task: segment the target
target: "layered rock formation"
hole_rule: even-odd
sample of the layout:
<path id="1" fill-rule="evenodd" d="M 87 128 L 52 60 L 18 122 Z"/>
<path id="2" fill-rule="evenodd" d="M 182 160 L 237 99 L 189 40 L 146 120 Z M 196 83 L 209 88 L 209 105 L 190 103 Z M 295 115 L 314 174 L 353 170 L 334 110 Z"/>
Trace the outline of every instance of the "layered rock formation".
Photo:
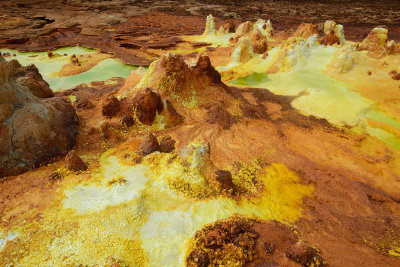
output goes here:
<path id="1" fill-rule="evenodd" d="M 69 101 L 59 97 L 54 97 L 52 92 L 48 85 L 43 79 L 35 66 L 31 65 L 27 67 L 23 67 L 15 60 L 8 62 L 0 56 L 0 166 L 0 177 L 11 175 L 15 175 L 37 167 L 39 163 L 50 159 L 55 156 L 66 154 L 75 142 L 75 137 L 78 133 L 77 129 L 78 119 L 74 109 Z"/>
<path id="2" fill-rule="evenodd" d="M 343 26 L 344 25 L 338 24 L 334 21 L 330 20 L 327 20 L 324 24 L 323 30 L 325 34 L 326 35 L 330 35 L 335 36 L 338 40 L 339 41 L 338 44 L 344 44 L 346 43 L 344 35 L 344 31 Z M 331 37 L 330 37 L 331 39 L 333 38 Z"/>
<path id="3" fill-rule="evenodd" d="M 358 57 L 356 49 L 354 46 L 347 44 L 339 49 L 335 54 L 335 55 L 330 63 L 328 64 L 327 69 L 335 72 L 342 73 L 347 72 L 351 70 L 355 61 L 359 56 Z"/>
<path id="4" fill-rule="evenodd" d="M 141 89 L 137 91 L 133 99 L 133 105 L 134 111 L 138 120 L 142 123 L 147 125 L 151 125 L 156 117 L 156 113 L 159 112 L 159 113 L 163 110 L 163 106 L 159 94 L 153 91 L 151 88 L 147 87 L 148 88 Z"/>
<path id="5" fill-rule="evenodd" d="M 300 37 L 307 38 L 314 35 L 314 34 L 318 34 L 319 32 L 317 25 L 315 25 L 311 23 L 303 23 L 305 22 L 301 23 L 297 29 L 294 34 L 295 37 Z"/>
<path id="6" fill-rule="evenodd" d="M 209 57 L 205 54 L 200 54 L 194 64 L 189 65 L 184 61 L 182 56 L 174 54 L 166 54 L 158 60 L 153 62 L 149 69 L 138 85 L 131 91 L 135 94 L 146 87 L 153 88 L 155 92 L 159 94 L 162 100 L 168 99 L 173 106 L 180 105 L 187 107 L 194 107 L 203 103 L 207 103 L 211 100 L 216 103 L 227 104 L 231 98 L 228 93 L 228 89 L 221 81 L 221 77 L 211 64 Z M 166 106 L 171 108 L 171 104 L 164 103 Z"/>
<path id="7" fill-rule="evenodd" d="M 368 36 L 361 42 L 358 49 L 361 50 L 365 50 L 369 52 L 373 56 L 377 57 L 384 56 L 389 54 L 400 53 L 400 46 L 393 40 L 388 41 L 388 29 L 380 27 L 375 27 L 377 28 L 372 29 Z"/>
<path id="8" fill-rule="evenodd" d="M 239 25 L 235 33 L 231 39 L 231 42 L 236 43 L 243 37 L 248 37 L 251 43 L 252 49 L 257 53 L 261 54 L 267 51 L 268 47 L 267 42 L 273 39 L 274 31 L 270 20 L 266 21 L 262 19 L 256 21 L 258 22 L 252 23 L 249 21 L 243 23 Z"/>
<path id="9" fill-rule="evenodd" d="M 246 37 L 241 37 L 235 46 L 235 48 L 231 56 L 230 60 L 230 64 L 234 65 L 237 64 L 244 63 L 248 61 L 254 56 L 254 52 L 249 37 L 244 36 Z"/>
<path id="10" fill-rule="evenodd" d="M 221 220 L 206 226 L 202 230 L 197 231 L 191 244 L 189 253 L 186 259 L 187 266 L 212 266 L 217 264 L 221 265 L 246 266 L 251 262 L 251 266 L 295 266 L 298 264 L 302 266 L 323 266 L 327 263 L 318 255 L 318 251 L 305 241 L 300 240 L 296 235 L 288 226 L 276 221 L 259 221 L 238 216 L 235 216 L 225 220 Z"/>

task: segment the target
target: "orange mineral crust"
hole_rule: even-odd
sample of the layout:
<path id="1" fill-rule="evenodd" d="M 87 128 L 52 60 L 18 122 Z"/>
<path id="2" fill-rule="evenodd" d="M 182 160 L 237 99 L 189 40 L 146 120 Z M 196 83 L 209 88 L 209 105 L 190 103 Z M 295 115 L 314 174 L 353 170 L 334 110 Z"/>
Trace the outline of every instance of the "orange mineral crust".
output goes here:
<path id="1" fill-rule="evenodd" d="M 390 0 L 377 5 L 364 0 L 362 8 L 353 1 L 334 1 L 330 3 L 313 3 L 306 1 L 288 1 L 284 6 L 278 1 L 246 1 L 234 4 L 211 1 L 172 2 L 158 1 L 81 1 L 70 0 L 56 2 L 50 7 L 39 1 L 1 2 L 4 13 L 0 18 L 0 237 L 0 266 L 349 266 L 400 266 L 400 56 L 398 11 Z"/>

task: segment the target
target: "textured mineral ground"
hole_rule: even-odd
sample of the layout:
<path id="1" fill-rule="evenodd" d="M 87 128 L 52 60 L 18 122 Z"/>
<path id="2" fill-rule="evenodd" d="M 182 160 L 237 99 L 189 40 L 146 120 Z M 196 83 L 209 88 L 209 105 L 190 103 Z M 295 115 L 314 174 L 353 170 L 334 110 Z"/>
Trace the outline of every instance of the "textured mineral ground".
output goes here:
<path id="1" fill-rule="evenodd" d="M 398 1 L 337 0 L 329 1 L 202 1 L 141 1 L 125 0 L 103 1 L 18 1 L 0 1 L 0 266 L 267 266 L 400 266 L 400 6 Z"/>

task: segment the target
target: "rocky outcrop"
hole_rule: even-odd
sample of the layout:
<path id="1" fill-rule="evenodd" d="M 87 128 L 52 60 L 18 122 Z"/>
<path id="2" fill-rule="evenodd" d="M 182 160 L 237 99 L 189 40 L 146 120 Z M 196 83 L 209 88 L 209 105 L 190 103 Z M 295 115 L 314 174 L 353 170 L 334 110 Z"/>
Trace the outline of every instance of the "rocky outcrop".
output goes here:
<path id="1" fill-rule="evenodd" d="M 66 154 L 71 147 L 75 144 L 75 137 L 78 133 L 77 129 L 78 119 L 74 109 L 69 101 L 63 98 L 57 97 L 50 97 L 53 95 L 47 84 L 34 66 L 23 67 L 15 60 L 8 62 L 0 56 L 0 173 L 0 177 L 11 175 L 16 175 L 36 167 L 42 162 L 46 161 L 55 156 Z"/>
<path id="2" fill-rule="evenodd" d="M 221 102 L 227 102 L 228 95 L 227 94 L 227 87 L 221 81 L 221 77 L 211 64 L 209 57 L 205 54 L 200 54 L 194 63 L 189 65 L 185 62 L 182 56 L 174 54 L 165 54 L 158 60 L 152 63 L 149 69 L 140 82 L 131 92 L 135 95 L 142 91 L 147 87 L 152 88 L 154 92 L 160 95 L 161 100 L 168 99 L 172 103 L 175 108 L 182 105 L 186 107 L 194 107 L 203 102 L 209 103 L 210 101 Z"/>
<path id="3" fill-rule="evenodd" d="M 211 35 L 215 35 L 216 32 L 215 25 L 214 17 L 211 14 L 207 16 L 206 21 L 206 26 L 204 31 L 203 36 Z"/>
<path id="4" fill-rule="evenodd" d="M 143 156 L 145 156 L 157 151 L 160 151 L 160 146 L 157 139 L 154 135 L 155 134 L 150 134 L 144 137 L 143 138 L 140 147 L 140 151 Z"/>
<path id="5" fill-rule="evenodd" d="M 253 23 L 249 21 L 243 23 L 239 25 L 234 35 L 231 39 L 231 42 L 238 43 L 240 39 L 244 37 L 248 37 L 251 44 L 252 50 L 257 53 L 261 54 L 267 51 L 268 47 L 267 42 L 273 38 L 274 31 L 272 27 L 271 22 L 260 19 L 257 22 Z"/>
<path id="6" fill-rule="evenodd" d="M 166 54 L 152 64 L 137 86 L 125 92 L 123 98 L 132 99 L 135 118 L 143 124 L 148 125 L 152 125 L 158 113 L 160 121 L 164 127 L 170 127 L 182 124 L 194 109 L 202 109 L 216 105 L 220 106 L 224 110 L 231 110 L 235 104 L 236 97 L 230 88 L 225 85 L 221 80 L 221 74 L 212 66 L 209 56 L 204 53 L 200 53 L 197 58 L 186 63 L 182 56 L 174 54 Z M 215 118 L 211 119 L 210 123 L 221 123 L 224 129 L 228 129 L 234 121 L 229 114 L 220 112 Z"/>
<path id="7" fill-rule="evenodd" d="M 179 154 L 184 163 L 183 165 L 193 169 L 197 169 L 197 170 L 208 182 L 215 174 L 216 168 L 212 161 L 210 157 L 210 147 L 209 143 L 203 140 L 198 140 L 190 143 L 186 146 L 181 149 Z"/>
<path id="8" fill-rule="evenodd" d="M 336 22 L 331 20 L 327 20 L 324 24 L 324 33 L 327 34 L 331 33 L 333 30 L 334 32 L 334 30 L 336 26 Z"/>
<path id="9" fill-rule="evenodd" d="M 151 89 L 152 88 L 147 87 L 136 92 L 133 99 L 133 106 L 135 114 L 138 120 L 143 124 L 148 125 L 152 125 L 154 120 L 158 110 L 159 114 L 163 109 L 162 101 L 158 93 Z"/>
<path id="10" fill-rule="evenodd" d="M 317 25 L 315 25 L 311 23 L 303 23 L 305 22 L 301 23 L 295 32 L 293 36 L 298 37 L 302 37 L 306 39 L 309 38 L 309 37 L 319 33 Z"/>
<path id="11" fill-rule="evenodd" d="M 331 20 L 327 20 L 323 25 L 323 31 L 325 34 L 324 39 L 325 45 L 340 44 L 342 45 L 346 43 L 344 35 L 344 30 L 343 25 L 339 24 L 336 24 L 336 22 Z"/>
<path id="12" fill-rule="evenodd" d="M 122 126 L 126 128 L 132 127 L 134 124 L 134 120 L 132 116 L 130 115 L 125 115 L 121 118 L 121 122 L 120 120 Z"/>
<path id="13" fill-rule="evenodd" d="M 228 21 L 221 26 L 223 29 L 225 33 L 234 33 L 235 31 L 236 26 L 234 22 L 232 21 Z"/>
<path id="14" fill-rule="evenodd" d="M 231 218 L 217 221 L 204 227 L 196 233 L 190 245 L 190 249 L 186 259 L 186 266 L 211 266 L 215 265 L 240 266 L 295 266 L 299 264 L 302 266 L 323 266 L 327 264 L 318 254 L 318 250 L 314 248 L 307 242 L 302 240 L 287 226 L 277 221 L 265 221 L 250 219 L 239 216 L 232 216 Z"/>
<path id="15" fill-rule="evenodd" d="M 386 52 L 388 54 L 393 54 L 400 53 L 400 44 L 398 44 L 393 40 L 391 40 L 387 42 L 385 46 Z"/>
<path id="16" fill-rule="evenodd" d="M 342 73 L 350 71 L 353 67 L 354 63 L 357 59 L 358 57 L 357 52 L 355 47 L 349 44 L 347 44 L 342 47 L 336 52 L 335 53 L 331 61 L 327 66 L 327 70 L 338 73 Z"/>
<path id="17" fill-rule="evenodd" d="M 106 98 L 106 99 L 102 104 L 102 115 L 110 118 L 116 116 L 120 110 L 121 108 L 120 102 L 119 101 L 115 96 L 111 95 Z"/>
<path id="18" fill-rule="evenodd" d="M 241 37 L 235 47 L 230 59 L 229 63 L 234 65 L 237 64 L 244 63 L 248 61 L 253 57 L 254 57 L 254 51 L 252 47 L 250 39 L 247 37 Z"/>
<path id="19" fill-rule="evenodd" d="M 359 46 L 359 50 L 366 50 L 370 52 L 378 54 L 382 54 L 386 52 L 385 47 L 386 44 L 388 40 L 388 30 L 385 28 L 375 27 L 369 34 L 360 44 Z"/>
<path id="20" fill-rule="evenodd" d="M 279 71 L 287 71 L 291 69 L 296 66 L 304 66 L 308 64 L 310 58 L 311 52 L 314 47 L 318 45 L 317 40 L 317 34 L 311 36 L 306 40 L 302 37 L 291 37 L 286 40 L 282 44 L 280 49 L 274 58 L 274 62 L 267 72 L 268 73 L 275 73 Z"/>
<path id="21" fill-rule="evenodd" d="M 67 169 L 74 171 L 83 171 L 87 169 L 87 166 L 78 155 L 75 150 L 71 150 L 67 155 L 65 158 L 66 165 Z"/>
<path id="22" fill-rule="evenodd" d="M 340 40 L 339 39 L 334 33 L 334 31 L 332 31 L 332 32 L 325 35 L 320 42 L 324 45 L 326 46 L 330 46 L 336 44 L 340 44 Z"/>
<path id="23" fill-rule="evenodd" d="M 28 88 L 29 91 L 35 96 L 39 98 L 48 98 L 54 96 L 53 92 L 50 88 L 48 83 L 44 80 L 42 76 L 39 72 L 36 66 L 32 64 L 27 66 L 28 67 L 24 67 L 16 60 L 12 60 L 8 63 L 12 65 L 13 71 L 11 74 L 13 78 L 18 80 L 18 82 Z"/>
<path id="24" fill-rule="evenodd" d="M 175 140 L 170 136 L 164 136 L 161 140 L 159 144 L 160 146 L 160 152 L 167 153 L 169 153 L 175 150 Z"/>

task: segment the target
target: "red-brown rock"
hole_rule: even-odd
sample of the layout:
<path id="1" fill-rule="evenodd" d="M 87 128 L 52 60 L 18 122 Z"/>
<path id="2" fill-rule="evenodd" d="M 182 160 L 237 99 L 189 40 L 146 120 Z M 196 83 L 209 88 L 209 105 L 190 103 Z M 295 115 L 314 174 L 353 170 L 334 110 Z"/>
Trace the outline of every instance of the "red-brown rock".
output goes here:
<path id="1" fill-rule="evenodd" d="M 0 118 L 0 177 L 10 175 L 16 175 L 28 170 L 35 168 L 39 163 L 48 161 L 53 157 L 59 155 L 65 155 L 74 144 L 77 133 L 78 118 L 70 102 L 64 98 L 58 97 L 42 98 L 37 96 L 48 96 L 36 93 L 46 91 L 48 85 L 43 83 L 41 76 L 33 65 L 26 67 L 22 67 L 17 61 L 9 62 L 0 57 L 0 89 L 1 93 Z M 38 87 L 36 92 L 29 88 L 29 84 L 34 84 Z M 39 87 L 43 85 L 43 89 Z"/>
<path id="2" fill-rule="evenodd" d="M 303 23 L 305 22 L 301 23 L 294 34 L 294 36 L 298 37 L 302 37 L 306 39 L 309 38 L 309 37 L 319 33 L 319 29 L 318 25 L 316 25 L 309 23 Z M 323 30 L 323 25 L 322 23 L 322 28 L 321 33 Z"/>
<path id="3" fill-rule="evenodd" d="M 67 155 L 65 158 L 66 165 L 67 169 L 74 171 L 83 171 L 87 169 L 87 167 L 86 165 L 78 155 L 75 150 L 71 150 Z"/>
<path id="4" fill-rule="evenodd" d="M 140 147 L 140 152 L 145 156 L 154 152 L 159 151 L 160 151 L 160 146 L 158 142 L 156 136 L 155 138 L 154 134 L 150 134 L 144 137 L 143 138 Z"/>
<path id="5" fill-rule="evenodd" d="M 10 62 L 12 70 L 12 77 L 17 80 L 17 82 L 27 87 L 31 93 L 35 96 L 39 98 L 47 98 L 55 96 L 53 92 L 50 88 L 49 85 L 43 78 L 36 66 L 32 64 L 25 67 L 19 64 L 18 60 L 11 60 Z"/>
<path id="6" fill-rule="evenodd" d="M 94 106 L 92 102 L 90 100 L 86 99 L 78 99 L 76 102 L 76 106 L 77 108 L 88 109 L 92 109 Z"/>
<path id="7" fill-rule="evenodd" d="M 167 153 L 169 153 L 175 150 L 175 140 L 170 137 L 172 136 L 164 136 L 161 140 L 159 146 L 160 144 L 160 152 Z"/>
<path id="8" fill-rule="evenodd" d="M 160 114 L 163 109 L 162 101 L 158 93 L 157 93 L 150 88 L 145 88 L 140 90 L 134 95 L 133 100 L 133 106 L 137 119 L 142 123 L 146 125 L 151 125 L 154 121 L 157 112 L 157 110 Z"/>
<path id="9" fill-rule="evenodd" d="M 102 115 L 110 118 L 116 116 L 120 110 L 121 106 L 119 101 L 115 96 L 111 95 L 107 97 L 107 99 L 103 102 L 102 107 Z"/>
<path id="10" fill-rule="evenodd" d="M 309 266 L 309 265 L 313 260 L 316 255 L 316 250 L 305 244 L 300 242 L 299 242 L 288 247 L 286 252 L 286 256 L 290 259 L 302 265 L 303 266 Z"/>
<path id="11" fill-rule="evenodd" d="M 325 35 L 321 41 L 320 41 L 322 45 L 329 46 L 335 44 L 340 44 L 340 40 L 339 39 L 334 33 L 335 32 L 331 32 L 331 33 Z"/>
<path id="12" fill-rule="evenodd" d="M 253 51 L 257 53 L 262 54 L 267 51 L 268 47 L 266 38 L 261 33 L 258 29 L 254 31 L 253 32 L 250 37 L 251 42 Z"/>
<path id="13" fill-rule="evenodd" d="M 221 77 L 219 72 L 212 66 L 211 61 L 208 55 L 204 53 L 200 53 L 197 58 L 197 61 L 195 66 L 193 70 L 194 70 L 194 74 L 199 77 L 207 78 L 213 83 L 221 83 Z"/>
<path id="14" fill-rule="evenodd" d="M 393 80 L 400 80 L 400 73 L 395 73 L 392 77 Z"/>
<path id="15" fill-rule="evenodd" d="M 121 119 L 121 124 L 123 127 L 127 127 L 128 128 L 133 126 L 134 124 L 134 120 L 132 116 L 130 115 L 124 115 Z"/>

